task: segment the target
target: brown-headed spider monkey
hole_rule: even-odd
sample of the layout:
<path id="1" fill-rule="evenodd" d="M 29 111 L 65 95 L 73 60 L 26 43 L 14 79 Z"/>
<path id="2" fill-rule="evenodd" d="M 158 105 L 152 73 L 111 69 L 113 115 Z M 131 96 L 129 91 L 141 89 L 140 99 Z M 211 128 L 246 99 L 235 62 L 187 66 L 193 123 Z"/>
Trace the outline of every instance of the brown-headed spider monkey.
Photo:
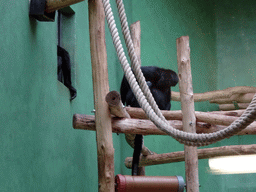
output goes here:
<path id="1" fill-rule="evenodd" d="M 178 82 L 178 77 L 176 73 L 174 71 L 153 66 L 144 66 L 146 67 L 141 67 L 142 72 L 145 78 L 151 92 L 160 110 L 170 110 L 171 108 L 171 102 L 170 104 L 171 98 L 171 86 L 175 86 Z M 140 107 L 131 89 L 127 80 L 124 75 L 122 82 L 120 90 L 122 103 L 127 106 L 136 107 Z M 138 168 L 141 151 L 143 142 L 143 136 L 141 135 L 136 135 L 134 143 L 135 146 L 134 149 L 132 167 L 132 175 L 137 175 L 138 173 Z"/>

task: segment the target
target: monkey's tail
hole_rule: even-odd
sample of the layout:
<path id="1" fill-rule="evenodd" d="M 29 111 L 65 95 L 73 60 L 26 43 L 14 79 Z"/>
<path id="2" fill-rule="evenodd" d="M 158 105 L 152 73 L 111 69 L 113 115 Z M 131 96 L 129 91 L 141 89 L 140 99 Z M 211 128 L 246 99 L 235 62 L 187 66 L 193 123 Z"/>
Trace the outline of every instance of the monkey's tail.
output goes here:
<path id="1" fill-rule="evenodd" d="M 133 157 L 132 168 L 132 176 L 137 175 L 138 175 L 138 170 L 140 158 L 143 142 L 143 137 L 142 135 L 138 135 L 138 133 L 135 137 L 134 146 L 135 144 L 134 149 Z"/>

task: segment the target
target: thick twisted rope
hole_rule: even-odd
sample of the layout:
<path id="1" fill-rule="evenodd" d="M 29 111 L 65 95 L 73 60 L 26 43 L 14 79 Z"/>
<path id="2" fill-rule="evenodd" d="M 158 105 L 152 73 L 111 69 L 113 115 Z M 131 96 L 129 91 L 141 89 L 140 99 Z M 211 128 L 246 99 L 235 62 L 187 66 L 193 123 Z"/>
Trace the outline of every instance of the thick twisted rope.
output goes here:
<path id="1" fill-rule="evenodd" d="M 126 78 L 129 83 L 132 90 L 137 99 L 138 102 L 147 115 L 151 120 L 158 128 L 174 138 L 181 143 L 188 145 L 195 146 L 200 146 L 212 144 L 225 138 L 228 138 L 236 134 L 245 128 L 255 120 L 256 116 L 256 94 L 255 94 L 251 103 L 242 116 L 238 120 L 234 121 L 231 125 L 224 129 L 217 132 L 212 133 L 208 134 L 200 134 L 183 132 L 176 129 L 169 125 L 161 113 L 153 98 L 151 93 L 146 84 L 145 79 L 140 69 L 137 58 L 134 52 L 134 47 L 132 42 L 123 4 L 122 0 L 116 0 L 120 18 L 122 30 L 124 35 L 129 55 L 131 59 L 132 65 L 132 69 L 130 67 L 124 52 L 116 26 L 109 0 L 102 0 L 105 12 L 106 17 L 116 51 L 121 64 L 125 74 Z M 133 71 L 137 77 L 137 82 L 134 76 Z M 142 90 L 139 88 L 138 81 L 141 86 Z"/>

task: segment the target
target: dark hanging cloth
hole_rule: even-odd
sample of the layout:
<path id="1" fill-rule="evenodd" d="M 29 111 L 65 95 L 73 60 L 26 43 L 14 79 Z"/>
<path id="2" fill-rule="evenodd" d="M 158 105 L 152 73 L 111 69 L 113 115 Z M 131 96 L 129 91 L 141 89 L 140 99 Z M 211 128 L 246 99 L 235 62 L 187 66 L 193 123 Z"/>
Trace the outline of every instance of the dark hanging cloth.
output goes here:
<path id="1" fill-rule="evenodd" d="M 71 67 L 69 53 L 63 48 L 59 46 L 57 46 L 58 65 L 58 79 L 59 81 L 64 83 L 65 86 L 69 89 L 71 97 L 70 100 L 72 100 L 77 96 L 77 92 L 75 88 L 72 86 L 71 77 Z"/>

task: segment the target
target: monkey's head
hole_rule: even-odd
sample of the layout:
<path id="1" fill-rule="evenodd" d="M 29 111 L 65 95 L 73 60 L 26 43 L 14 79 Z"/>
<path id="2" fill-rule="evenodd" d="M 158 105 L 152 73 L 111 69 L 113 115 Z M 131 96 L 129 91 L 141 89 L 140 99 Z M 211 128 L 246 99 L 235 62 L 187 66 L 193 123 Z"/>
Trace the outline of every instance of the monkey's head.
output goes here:
<path id="1" fill-rule="evenodd" d="M 156 88 L 157 87 L 160 89 L 168 89 L 166 88 L 170 89 L 170 87 L 176 86 L 177 82 L 178 84 L 179 79 L 177 74 L 175 74 L 177 73 L 169 69 L 167 69 L 159 68 L 158 73 L 160 78 L 156 84 Z"/>

